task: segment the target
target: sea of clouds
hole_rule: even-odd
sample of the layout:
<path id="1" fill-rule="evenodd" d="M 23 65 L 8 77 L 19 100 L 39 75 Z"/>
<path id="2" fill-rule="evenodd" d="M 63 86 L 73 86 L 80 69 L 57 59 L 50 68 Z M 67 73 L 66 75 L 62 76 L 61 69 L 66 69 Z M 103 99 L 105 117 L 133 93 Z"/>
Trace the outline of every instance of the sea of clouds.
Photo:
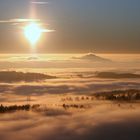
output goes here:
<path id="1" fill-rule="evenodd" d="M 27 97 L 30 97 L 31 103 L 37 103 L 41 104 L 54 105 L 53 109 L 51 108 L 46 112 L 22 111 L 11 113 L 0 114 L 0 140 L 55 140 L 94 140 L 136 140 L 140 139 L 140 107 L 139 103 L 132 103 L 134 104 L 127 103 L 119 105 L 108 101 L 93 101 L 91 108 L 80 110 L 67 110 L 58 108 L 58 104 L 62 105 L 61 98 L 64 96 L 86 96 L 98 92 L 105 91 L 109 91 L 121 89 L 140 89 L 140 78 L 135 76 L 140 73 L 139 66 L 139 61 L 129 63 L 123 62 L 115 63 L 111 61 L 105 63 L 106 59 L 99 58 L 93 55 L 85 55 L 87 56 L 73 58 L 69 60 L 50 60 L 52 61 L 36 57 L 18 57 L 11 59 L 5 58 L 1 58 L 0 65 L 0 103 L 5 105 L 22 104 L 27 104 Z M 97 73 L 101 72 L 110 72 L 104 77 L 98 77 Z M 98 60 L 103 60 L 103 62 L 93 62 L 94 57 Z M 121 77 L 117 75 L 121 73 Z M 127 79 L 126 75 L 130 76 Z M 111 76 L 113 71 L 113 77 Z M 3 74 L 7 74 L 4 77 Z"/>

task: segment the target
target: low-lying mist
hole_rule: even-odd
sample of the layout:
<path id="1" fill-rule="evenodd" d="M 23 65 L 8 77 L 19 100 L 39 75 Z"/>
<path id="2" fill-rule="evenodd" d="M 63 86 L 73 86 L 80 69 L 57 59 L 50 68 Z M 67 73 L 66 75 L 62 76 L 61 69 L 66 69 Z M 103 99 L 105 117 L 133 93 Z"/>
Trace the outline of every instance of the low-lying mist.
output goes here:
<path id="1" fill-rule="evenodd" d="M 79 55 L 72 55 L 69 57 L 65 58 L 60 55 L 60 57 L 40 55 L 36 57 L 30 56 L 1 56 L 0 67 L 0 140 L 18 140 L 16 139 L 25 140 L 78 140 L 76 139 L 85 140 L 136 140 L 140 139 L 140 101 L 140 72 L 139 65 L 140 59 L 136 58 L 124 58 L 124 56 L 111 57 L 107 55 L 97 55 L 90 53 L 91 54 Z"/>

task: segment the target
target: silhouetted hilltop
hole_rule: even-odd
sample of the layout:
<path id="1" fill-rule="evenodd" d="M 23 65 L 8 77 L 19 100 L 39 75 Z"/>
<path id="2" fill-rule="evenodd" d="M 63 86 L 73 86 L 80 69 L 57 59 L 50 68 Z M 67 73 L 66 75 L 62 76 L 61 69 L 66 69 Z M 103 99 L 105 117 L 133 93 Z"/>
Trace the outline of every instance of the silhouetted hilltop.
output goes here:
<path id="1" fill-rule="evenodd" d="M 140 78 L 140 74 L 126 73 L 122 73 L 108 72 L 96 72 L 96 77 L 101 78 L 113 78 L 117 79 L 124 78 Z"/>
<path id="2" fill-rule="evenodd" d="M 111 62 L 111 60 L 104 58 L 103 58 L 92 53 L 90 53 L 81 57 L 73 57 L 73 59 L 86 60 L 88 60 L 98 62 L 105 62 L 103 61 L 107 62 Z"/>
<path id="3" fill-rule="evenodd" d="M 55 76 L 45 75 L 47 74 L 35 73 L 29 73 L 31 72 L 26 73 L 22 72 L 10 71 L 0 71 L 0 82 L 16 82 L 23 81 L 27 82 L 34 81 L 38 81 L 47 79 L 51 79 L 56 78 Z"/>

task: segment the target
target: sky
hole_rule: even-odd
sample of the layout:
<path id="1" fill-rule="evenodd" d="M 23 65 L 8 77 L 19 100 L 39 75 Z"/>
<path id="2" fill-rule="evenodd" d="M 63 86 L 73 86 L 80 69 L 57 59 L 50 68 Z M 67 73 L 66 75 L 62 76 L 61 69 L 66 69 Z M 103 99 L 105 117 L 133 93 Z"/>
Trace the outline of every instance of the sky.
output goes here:
<path id="1" fill-rule="evenodd" d="M 24 26 L 29 23 L 31 19 L 39 20 L 43 27 L 50 30 L 53 30 L 54 32 L 43 33 L 40 40 L 36 45 L 36 52 L 41 53 L 86 53 L 90 52 L 101 53 L 140 53 L 140 15 L 139 17 L 140 9 L 140 1 L 136 0 L 0 0 L 0 53 L 28 53 L 32 52 L 30 43 L 28 41 L 25 37 L 23 31 Z M 18 20 L 20 19 L 25 19 L 24 20 Z"/>

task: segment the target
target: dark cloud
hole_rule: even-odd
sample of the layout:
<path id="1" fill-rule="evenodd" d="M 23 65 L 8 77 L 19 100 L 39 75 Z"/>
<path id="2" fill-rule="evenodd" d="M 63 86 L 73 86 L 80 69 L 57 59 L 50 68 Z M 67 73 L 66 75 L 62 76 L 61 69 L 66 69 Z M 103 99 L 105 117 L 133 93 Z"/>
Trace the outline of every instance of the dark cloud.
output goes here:
<path id="1" fill-rule="evenodd" d="M 9 91 L 13 88 L 12 87 L 11 85 L 7 85 L 3 84 L 1 85 L 0 86 L 0 93 L 4 93 Z"/>
<path id="2" fill-rule="evenodd" d="M 82 85 L 67 84 L 59 85 L 25 85 L 17 86 L 10 91 L 18 95 L 33 95 L 38 96 L 46 94 L 72 94 L 70 93 L 77 94 L 89 94 L 94 93 L 98 91 L 109 91 L 117 89 L 139 89 L 140 84 L 135 82 L 116 82 L 112 83 L 106 83 L 108 84 L 100 83 L 86 83 Z"/>
<path id="3" fill-rule="evenodd" d="M 139 134 L 140 130 L 139 132 L 140 126 L 140 122 L 137 118 L 136 120 L 130 120 L 130 123 L 129 120 L 118 122 L 113 122 L 103 123 L 103 124 L 98 126 L 95 128 L 91 128 L 91 130 L 84 135 L 81 140 L 90 140 L 94 139 L 99 140 L 112 140 L 112 137 L 115 140 L 136 140 L 140 138 Z"/>
<path id="4" fill-rule="evenodd" d="M 13 88 L 13 91 L 11 92 L 21 95 L 35 95 L 37 96 L 45 94 L 65 94 L 73 92 L 71 91 L 76 91 L 76 87 L 72 86 L 64 85 L 56 85 L 58 86 L 48 85 L 49 86 L 45 85 L 47 86 L 43 85 L 37 85 L 39 86 L 33 85 L 34 86 L 28 85 L 23 85 Z M 74 87 L 73 88 L 73 89 L 70 88 Z"/>
<path id="5" fill-rule="evenodd" d="M 65 77 L 64 73 L 56 74 L 56 76 L 50 76 L 45 74 L 35 73 L 28 73 L 9 71 L 1 71 L 0 74 L 0 82 L 5 82 L 5 84 L 1 84 L 0 87 L 0 91 L 1 95 L 2 93 L 6 95 L 6 93 L 10 94 L 28 96 L 26 95 L 39 96 L 47 94 L 90 94 L 98 92 L 107 91 L 117 90 L 122 89 L 139 89 L 140 85 L 139 80 L 134 79 L 124 80 L 126 81 L 119 79 L 105 79 L 99 78 L 101 79 L 95 79 L 95 73 L 90 72 L 78 73 L 70 73 L 66 75 L 68 77 Z M 22 82 L 22 81 L 26 83 L 19 83 L 17 82 Z M 51 80 L 45 80 L 49 78 Z M 55 77 L 60 77 L 59 79 Z M 34 82 L 35 83 L 30 83 L 30 82 Z M 41 83 L 38 82 L 42 81 L 41 82 Z"/>

